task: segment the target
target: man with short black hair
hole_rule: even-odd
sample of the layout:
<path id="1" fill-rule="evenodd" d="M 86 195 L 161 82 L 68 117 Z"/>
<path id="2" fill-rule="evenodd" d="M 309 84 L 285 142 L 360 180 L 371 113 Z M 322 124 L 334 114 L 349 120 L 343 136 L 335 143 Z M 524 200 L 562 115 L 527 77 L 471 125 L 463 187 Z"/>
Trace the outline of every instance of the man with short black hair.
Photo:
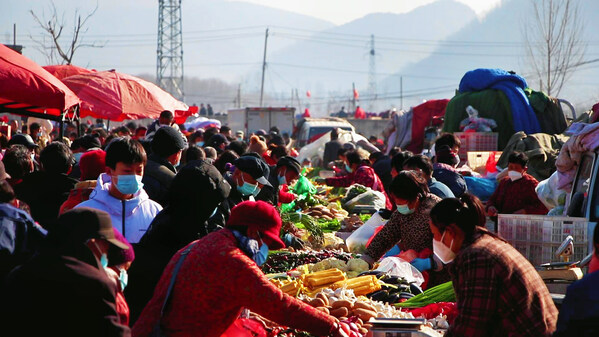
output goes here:
<path id="1" fill-rule="evenodd" d="M 508 156 L 508 176 L 503 178 L 500 182 L 499 185 L 489 200 L 486 204 L 486 209 L 489 216 L 494 217 L 500 214 L 533 214 L 544 215 L 548 213 L 548 209 L 544 205 L 539 199 L 535 189 L 538 184 L 537 180 L 526 172 L 527 169 L 528 157 L 522 152 L 515 151 Z"/>
<path id="2" fill-rule="evenodd" d="M 338 153 L 344 144 L 338 139 L 340 130 L 335 127 L 330 133 L 330 141 L 325 144 L 323 159 L 323 166 L 327 166 L 329 163 L 338 159 Z"/>
<path id="3" fill-rule="evenodd" d="M 449 187 L 441 182 L 437 181 L 433 176 L 433 165 L 431 160 L 427 156 L 421 155 L 415 155 L 405 160 L 403 166 L 405 170 L 415 170 L 420 172 L 427 181 L 428 186 L 431 193 L 441 198 L 454 198 L 454 195 Z"/>
<path id="4" fill-rule="evenodd" d="M 165 110 L 161 112 L 161 113 L 158 119 L 153 122 L 148 128 L 145 136 L 145 140 L 151 141 L 158 129 L 165 126 L 169 126 L 180 132 L 179 126 L 175 122 L 173 111 Z"/>
<path id="5" fill-rule="evenodd" d="M 144 188 L 150 198 L 165 207 L 167 203 L 167 197 L 168 189 L 177 171 L 177 167 L 180 163 L 182 152 L 185 147 L 185 143 L 180 133 L 172 127 L 167 126 L 159 128 L 155 135 L 151 143 L 153 153 L 148 157 L 148 161 L 144 173 L 143 180 Z"/>
<path id="6" fill-rule="evenodd" d="M 391 158 L 380 151 L 372 152 L 369 157 L 370 162 L 372 167 L 381 180 L 386 191 L 388 191 L 391 184 L 392 179 L 391 172 Z"/>
<path id="7" fill-rule="evenodd" d="M 53 142 L 44 148 L 40 155 L 41 171 L 32 172 L 24 177 L 22 182 L 14 187 L 15 193 L 18 199 L 22 200 L 30 206 L 32 217 L 42 225 L 47 230 L 58 217 L 60 207 L 67 199 L 71 190 L 77 183 L 78 181 L 68 176 L 75 161 L 73 154 L 67 145 L 61 142 Z"/>
<path id="8" fill-rule="evenodd" d="M 229 126 L 225 125 L 221 127 L 220 132 L 223 136 L 224 136 L 230 141 L 236 140 L 233 137 L 231 128 Z"/>
<path id="9" fill-rule="evenodd" d="M 88 207 L 105 211 L 109 213 L 114 227 L 121 232 L 130 243 L 137 243 L 143 235 L 154 218 L 162 209 L 160 205 L 149 198 L 143 187 L 142 179 L 147 159 L 145 150 L 139 142 L 128 137 L 116 138 L 107 145 L 105 158 L 106 172 L 99 176 L 95 190 L 90 194 L 90 199 L 80 204 L 75 208 Z"/>
<path id="10" fill-rule="evenodd" d="M 110 248 L 119 251 L 130 248 L 116 239 L 109 215 L 105 212 L 86 208 L 81 208 L 64 213 L 49 232 L 42 250 L 31 259 L 15 269 L 10 273 L 1 294 L 0 319 L 3 335 L 10 336 L 115 336 L 130 336 L 130 329 L 120 323 L 116 305 L 117 284 L 109 279 L 105 269 L 108 265 L 107 255 Z"/>
<path id="11" fill-rule="evenodd" d="M 7 149 L 2 160 L 4 164 L 6 171 L 11 177 L 7 180 L 13 188 L 22 182 L 24 177 L 28 174 L 34 171 L 34 165 L 31 153 L 27 147 L 16 143 Z"/>
<path id="12" fill-rule="evenodd" d="M 37 143 L 38 140 L 41 135 L 40 132 L 41 127 L 39 123 L 33 122 L 35 123 L 31 123 L 29 127 L 29 134 L 35 143 Z"/>

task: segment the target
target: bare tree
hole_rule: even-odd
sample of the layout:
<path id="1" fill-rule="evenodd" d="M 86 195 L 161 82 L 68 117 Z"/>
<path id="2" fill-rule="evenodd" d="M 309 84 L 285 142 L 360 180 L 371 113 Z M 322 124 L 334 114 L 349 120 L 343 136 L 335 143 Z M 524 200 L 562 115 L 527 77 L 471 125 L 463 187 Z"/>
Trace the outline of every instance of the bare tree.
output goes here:
<path id="1" fill-rule="evenodd" d="M 558 96 L 566 81 L 570 78 L 577 67 L 583 64 L 587 45 L 583 40 L 583 25 L 578 0 L 531 0 L 534 15 L 524 27 L 524 33 L 528 60 L 540 82 L 541 90 L 549 95 Z"/>
<path id="2" fill-rule="evenodd" d="M 33 41 L 38 45 L 38 50 L 44 54 L 49 62 L 53 64 L 55 63 L 70 64 L 72 63 L 75 53 L 80 47 L 89 47 L 100 48 L 105 45 L 99 42 L 83 43 L 82 38 L 87 31 L 86 25 L 88 20 L 94 15 L 98 7 L 98 4 L 91 12 L 84 16 L 80 14 L 78 9 L 75 10 L 74 17 L 74 22 L 72 30 L 72 35 L 68 36 L 67 43 L 62 43 L 63 32 L 67 26 L 64 13 L 59 16 L 57 9 L 53 1 L 50 9 L 51 11 L 50 16 L 47 20 L 43 12 L 41 18 L 32 9 L 30 12 L 35 20 L 43 30 L 44 34 L 41 39 L 30 36 Z"/>

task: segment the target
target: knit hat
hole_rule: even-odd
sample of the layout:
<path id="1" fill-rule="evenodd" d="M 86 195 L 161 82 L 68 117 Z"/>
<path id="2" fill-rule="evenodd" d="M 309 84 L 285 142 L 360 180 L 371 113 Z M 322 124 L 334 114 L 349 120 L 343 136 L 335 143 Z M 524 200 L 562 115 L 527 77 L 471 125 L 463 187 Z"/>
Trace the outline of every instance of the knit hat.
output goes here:
<path id="1" fill-rule="evenodd" d="M 229 142 L 227 138 L 223 135 L 219 133 L 220 134 L 216 134 L 211 137 L 210 138 L 207 145 L 212 147 L 216 149 L 218 149 L 221 144 L 223 144 L 227 145 Z"/>
<path id="2" fill-rule="evenodd" d="M 129 249 L 117 249 L 116 247 L 110 246 L 107 256 L 109 262 L 109 266 L 117 266 L 129 262 L 133 262 L 135 255 L 133 247 L 119 231 L 113 228 L 115 237 L 115 239 L 121 242 L 129 247 Z"/>
<path id="3" fill-rule="evenodd" d="M 299 162 L 294 158 L 290 156 L 285 156 L 281 158 L 280 158 L 278 162 L 277 163 L 277 167 L 285 166 L 289 168 L 294 170 L 297 174 L 300 174 L 301 170 L 301 166 Z"/>
<path id="4" fill-rule="evenodd" d="M 81 180 L 94 180 L 98 178 L 101 173 L 105 172 L 106 163 L 105 165 L 106 152 L 100 149 L 86 152 L 81 156 L 79 164 L 81 173 Z"/>
<path id="5" fill-rule="evenodd" d="M 253 155 L 247 154 L 242 156 L 234 161 L 233 164 L 238 169 L 248 174 L 258 182 L 263 185 L 272 186 L 267 179 L 270 173 L 268 165 L 261 159 Z"/>
<path id="6" fill-rule="evenodd" d="M 227 227 L 236 226 L 243 226 L 257 231 L 268 246 L 270 250 L 276 250 L 286 247 L 280 237 L 280 233 L 282 222 L 279 214 L 275 207 L 263 201 L 243 201 L 237 205 L 231 210 L 231 214 L 226 225 Z"/>
<path id="7" fill-rule="evenodd" d="M 250 140 L 249 151 L 252 152 L 258 153 L 260 155 L 267 151 L 268 148 L 265 142 L 262 141 L 258 136 L 254 135 L 255 136 L 250 137 Z"/>
<path id="8" fill-rule="evenodd" d="M 153 152 L 159 156 L 164 158 L 172 155 L 185 148 L 185 143 L 183 137 L 180 132 L 173 128 L 169 126 L 163 126 L 158 129 L 155 134 L 152 140 L 151 144 Z"/>

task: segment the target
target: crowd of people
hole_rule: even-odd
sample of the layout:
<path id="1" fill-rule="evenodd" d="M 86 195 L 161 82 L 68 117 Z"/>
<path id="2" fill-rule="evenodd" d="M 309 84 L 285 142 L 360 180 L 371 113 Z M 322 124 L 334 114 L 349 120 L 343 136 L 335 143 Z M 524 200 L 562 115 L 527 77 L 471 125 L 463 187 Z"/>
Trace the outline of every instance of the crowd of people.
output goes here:
<path id="1" fill-rule="evenodd" d="M 270 282 L 258 267 L 265 262 L 269 251 L 286 247 L 281 238 L 281 217 L 276 207 L 296 199 L 289 187 L 302 173 L 304 163 L 299 163 L 287 137 L 281 136 L 276 128 L 247 135 L 227 127 L 187 130 L 175 124 L 172 112 L 165 111 L 148 127 L 131 123 L 108 130 L 103 122 L 82 126 L 82 136 L 67 125 L 65 138 L 59 138 L 56 130 L 40 131 L 39 124 L 0 140 L 3 151 L 0 172 L 0 270 L 2 307 L 0 321 L 6 336 L 60 335 L 65 336 L 154 336 L 160 333 L 170 336 L 221 336 L 236 320 L 245 308 L 277 323 L 322 336 L 348 336 L 348 326 L 329 315 L 283 293 Z M 337 130 L 333 130 L 324 150 L 324 165 L 335 171 L 335 177 L 316 179 L 325 185 L 346 187 L 357 183 L 383 194 L 389 221 L 374 237 L 361 257 L 371 265 L 387 254 L 430 251 L 429 256 L 412 259 L 413 267 L 430 273 L 429 286 L 453 280 L 459 314 L 445 336 L 491 336 L 516 335 L 547 336 L 557 329 L 566 334 L 573 327 L 571 314 L 576 308 L 575 302 L 558 324 L 558 313 L 547 288 L 531 264 L 509 244 L 486 228 L 487 218 L 498 213 L 543 214 L 547 212 L 534 194 L 536 180 L 526 173 L 527 157 L 517 151 L 510 156 L 508 172 L 486 206 L 468 192 L 463 175 L 458 171 L 460 140 L 449 133 L 436 139 L 434 159 L 398 149 L 369 153 L 351 143 L 341 143 Z"/>

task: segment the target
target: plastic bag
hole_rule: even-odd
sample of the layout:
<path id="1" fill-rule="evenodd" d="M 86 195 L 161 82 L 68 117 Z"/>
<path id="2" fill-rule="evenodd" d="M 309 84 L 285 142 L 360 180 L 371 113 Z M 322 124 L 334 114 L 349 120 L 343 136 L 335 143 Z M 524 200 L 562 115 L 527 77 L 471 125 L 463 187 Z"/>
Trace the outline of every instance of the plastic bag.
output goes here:
<path id="1" fill-rule="evenodd" d="M 359 205 L 372 206 L 378 211 L 380 209 L 384 209 L 386 204 L 386 200 L 385 196 L 382 192 L 374 191 L 370 188 L 364 193 L 360 194 L 352 199 L 346 202 L 343 206 L 348 212 L 351 212 L 355 206 Z"/>
<path id="2" fill-rule="evenodd" d="M 387 257 L 382 259 L 379 266 L 376 270 L 386 272 L 391 275 L 405 278 L 408 283 L 414 283 L 419 286 L 424 282 L 424 278 L 421 272 L 409 263 L 397 257 Z"/>
<path id="3" fill-rule="evenodd" d="M 485 168 L 487 173 L 493 173 L 497 172 L 497 165 L 496 156 L 496 152 L 491 152 L 486 162 Z"/>
<path id="4" fill-rule="evenodd" d="M 315 194 L 317 190 L 315 186 L 311 183 L 309 179 L 307 178 L 302 174 L 301 174 L 298 179 L 293 189 L 294 194 L 299 195 L 304 195 L 306 196 Z"/>
<path id="5" fill-rule="evenodd" d="M 556 170 L 549 178 L 539 182 L 535 190 L 537 194 L 540 201 L 549 209 L 551 209 L 560 206 L 564 206 L 565 204 L 567 192 L 563 190 L 558 190 L 558 184 L 559 180 L 558 175 Z"/>
<path id="6" fill-rule="evenodd" d="M 363 253 L 370 239 L 375 233 L 377 228 L 380 228 L 389 221 L 385 219 L 377 212 L 365 223 L 359 228 L 355 231 L 346 239 L 346 243 L 350 252 L 355 253 Z"/>
<path id="7" fill-rule="evenodd" d="M 498 182 L 494 179 L 478 178 L 474 177 L 464 176 L 465 182 L 466 180 L 467 188 L 468 192 L 478 197 L 482 201 L 488 201 L 496 189 L 498 184 Z"/>

